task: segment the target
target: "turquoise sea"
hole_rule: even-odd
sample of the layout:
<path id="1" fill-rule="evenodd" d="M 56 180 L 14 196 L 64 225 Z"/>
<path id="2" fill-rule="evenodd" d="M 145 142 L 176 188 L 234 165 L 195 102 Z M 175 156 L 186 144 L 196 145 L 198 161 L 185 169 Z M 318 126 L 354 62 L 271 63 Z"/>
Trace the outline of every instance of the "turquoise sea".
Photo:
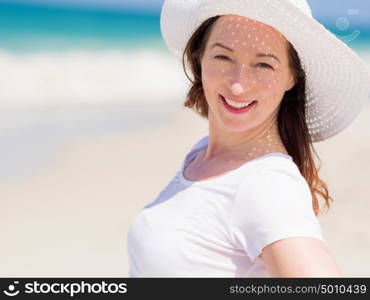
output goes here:
<path id="1" fill-rule="evenodd" d="M 141 47 L 164 47 L 160 34 L 159 19 L 159 12 L 125 11 L 121 9 L 114 10 L 100 10 L 92 8 L 73 8 L 21 3 L 0 2 L 0 48 L 15 53 L 20 53 L 40 51 L 56 51 L 76 49 L 102 50 L 111 49 L 125 49 Z M 325 27 L 344 40 L 353 48 L 370 48 L 370 21 L 366 23 L 356 21 L 356 15 L 334 18 L 317 18 Z"/>
<path id="2" fill-rule="evenodd" d="M 50 6 L 9 3 L 0 3 L 0 48 L 15 53 L 20 53 L 42 51 L 58 51 L 76 49 L 101 50 L 114 49 L 125 49 L 139 47 L 161 47 L 161 41 L 159 23 L 159 14 L 130 11 L 107 11 L 95 9 L 54 7 Z"/>

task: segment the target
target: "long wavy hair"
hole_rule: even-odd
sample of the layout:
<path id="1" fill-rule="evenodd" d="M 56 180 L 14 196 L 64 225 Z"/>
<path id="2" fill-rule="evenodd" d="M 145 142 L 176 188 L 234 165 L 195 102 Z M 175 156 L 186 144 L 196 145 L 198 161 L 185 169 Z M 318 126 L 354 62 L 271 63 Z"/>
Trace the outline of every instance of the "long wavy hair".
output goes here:
<path id="1" fill-rule="evenodd" d="M 306 76 L 297 53 L 292 44 L 288 42 L 289 65 L 293 71 L 296 81 L 295 86 L 284 94 L 278 114 L 278 128 L 280 136 L 290 156 L 291 156 L 309 185 L 312 197 L 312 207 L 316 217 L 322 210 L 319 203 L 318 195 L 324 199 L 324 206 L 329 210 L 331 204 L 332 198 L 329 194 L 327 186 L 324 181 L 319 178 L 318 174 L 321 162 L 313 146 L 312 142 L 306 122 L 305 111 L 306 93 L 305 95 Z M 186 96 L 186 100 L 184 106 L 190 108 L 204 118 L 208 119 L 208 105 L 204 94 L 201 77 L 201 58 L 203 54 L 212 28 L 215 22 L 220 16 L 215 16 L 204 21 L 193 34 L 189 40 L 183 53 L 182 60 L 183 68 L 187 77 L 191 81 L 191 86 Z M 194 78 L 190 78 L 187 72 L 186 66 L 188 66 Z M 319 164 L 316 168 L 313 154 L 315 154 Z"/>

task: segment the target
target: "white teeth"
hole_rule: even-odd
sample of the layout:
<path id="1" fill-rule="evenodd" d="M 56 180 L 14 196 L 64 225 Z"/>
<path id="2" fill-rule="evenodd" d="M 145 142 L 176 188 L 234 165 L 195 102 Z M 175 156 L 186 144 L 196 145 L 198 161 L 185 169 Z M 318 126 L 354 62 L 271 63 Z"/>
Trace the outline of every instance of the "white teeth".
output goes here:
<path id="1" fill-rule="evenodd" d="M 243 103 L 239 103 L 231 101 L 226 98 L 224 98 L 227 103 L 231 106 L 236 108 L 240 108 L 245 107 L 252 103 L 253 101 Z"/>

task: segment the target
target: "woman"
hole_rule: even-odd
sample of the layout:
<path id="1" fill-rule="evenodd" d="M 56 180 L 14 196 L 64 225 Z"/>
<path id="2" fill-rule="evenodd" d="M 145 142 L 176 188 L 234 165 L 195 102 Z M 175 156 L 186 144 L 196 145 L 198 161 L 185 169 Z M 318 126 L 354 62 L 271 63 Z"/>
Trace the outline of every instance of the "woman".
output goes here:
<path id="1" fill-rule="evenodd" d="M 186 157 L 179 171 L 162 192 L 135 217 L 128 234 L 128 247 L 130 258 L 130 277 L 332 277 L 342 275 L 323 238 L 317 216 L 320 211 L 318 196 L 324 197 L 326 208 L 331 204 L 326 183 L 319 179 L 312 153 L 312 142 L 322 141 L 338 133 L 350 124 L 360 111 L 369 94 L 369 73 L 357 55 L 313 19 L 306 1 L 199 0 L 185 1 L 167 0 L 164 4 L 161 17 L 162 34 L 169 48 L 177 55 L 183 57 L 184 69 L 189 68 L 193 77 L 185 106 L 192 108 L 209 122 L 209 135 L 196 142 Z"/>

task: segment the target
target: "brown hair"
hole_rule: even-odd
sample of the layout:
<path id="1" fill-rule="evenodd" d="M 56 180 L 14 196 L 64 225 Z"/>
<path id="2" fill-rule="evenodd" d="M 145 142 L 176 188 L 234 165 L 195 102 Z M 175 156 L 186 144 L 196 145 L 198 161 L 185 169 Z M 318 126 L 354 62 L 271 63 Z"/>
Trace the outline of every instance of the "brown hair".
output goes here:
<path id="1" fill-rule="evenodd" d="M 316 169 L 313 153 L 315 154 L 320 164 L 321 162 L 313 146 L 306 122 L 305 111 L 306 94 L 305 96 L 306 75 L 301 65 L 299 57 L 292 44 L 288 42 L 289 63 L 294 73 L 296 82 L 295 86 L 284 94 L 278 114 L 278 127 L 280 136 L 288 152 L 291 156 L 309 185 L 312 197 L 312 206 L 316 216 L 321 212 L 318 195 L 322 196 L 325 201 L 325 206 L 328 210 L 333 197 L 329 196 L 327 185 L 319 178 L 318 173 L 320 166 Z M 201 76 L 201 66 L 200 62 L 206 46 L 213 25 L 220 16 L 215 16 L 202 23 L 190 38 L 183 53 L 182 60 L 183 68 L 187 77 L 190 81 L 192 85 L 186 97 L 184 106 L 192 109 L 202 117 L 208 119 L 208 105 L 203 90 Z M 193 76 L 192 80 L 186 70 L 186 60 Z"/>

